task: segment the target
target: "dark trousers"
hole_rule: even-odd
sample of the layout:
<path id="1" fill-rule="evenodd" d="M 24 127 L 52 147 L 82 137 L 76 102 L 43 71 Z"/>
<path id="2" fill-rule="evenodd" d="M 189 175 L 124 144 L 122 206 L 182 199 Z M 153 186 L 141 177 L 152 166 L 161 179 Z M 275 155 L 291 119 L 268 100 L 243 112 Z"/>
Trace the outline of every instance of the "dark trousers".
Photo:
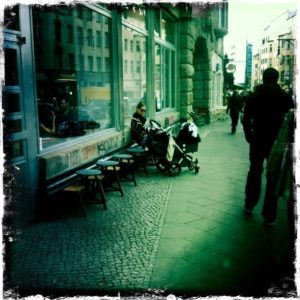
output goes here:
<path id="1" fill-rule="evenodd" d="M 231 121 L 232 133 L 235 133 L 239 118 L 239 112 L 237 111 L 231 110 L 230 113 Z"/>
<path id="2" fill-rule="evenodd" d="M 270 152 L 271 146 L 266 144 L 258 143 L 250 143 L 250 165 L 247 177 L 247 180 L 245 190 L 246 197 L 245 200 L 245 207 L 252 210 L 257 204 L 259 200 L 261 192 L 261 185 L 262 179 L 263 165 L 265 160 L 268 156 Z"/>

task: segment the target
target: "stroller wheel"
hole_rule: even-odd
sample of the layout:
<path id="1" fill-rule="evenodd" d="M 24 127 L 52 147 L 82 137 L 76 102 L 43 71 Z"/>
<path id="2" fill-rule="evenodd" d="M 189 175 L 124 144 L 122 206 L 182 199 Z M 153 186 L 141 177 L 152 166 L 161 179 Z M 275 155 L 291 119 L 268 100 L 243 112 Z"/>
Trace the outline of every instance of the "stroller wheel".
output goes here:
<path id="1" fill-rule="evenodd" d="M 169 166 L 169 162 L 165 159 L 159 159 L 155 164 L 158 170 L 162 172 L 166 171 L 167 170 Z"/>
<path id="2" fill-rule="evenodd" d="M 189 166 L 188 164 L 188 169 L 192 171 L 193 169 L 194 171 L 195 166 L 193 162 L 190 162 Z"/>
<path id="3" fill-rule="evenodd" d="M 168 174 L 171 178 L 172 177 L 179 175 L 181 171 L 181 167 L 179 163 L 174 162 L 172 163 L 171 163 L 169 168 L 168 170 Z"/>

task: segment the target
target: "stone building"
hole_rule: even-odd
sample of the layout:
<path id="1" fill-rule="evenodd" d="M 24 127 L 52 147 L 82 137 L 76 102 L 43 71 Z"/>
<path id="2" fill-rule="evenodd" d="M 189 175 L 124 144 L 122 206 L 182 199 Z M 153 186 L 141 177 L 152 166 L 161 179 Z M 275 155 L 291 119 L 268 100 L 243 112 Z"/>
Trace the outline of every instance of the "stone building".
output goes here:
<path id="1" fill-rule="evenodd" d="M 222 105 L 223 77 L 223 38 L 227 33 L 227 0 L 218 3 L 178 4 L 164 3 L 136 5 L 93 3 L 89 2 L 71 5 L 28 5 L 22 4 L 6 7 L 4 12 L 3 40 L 5 67 L 5 83 L 2 88 L 4 113 L 3 120 L 4 132 L 6 212 L 5 224 L 10 227 L 19 227 L 36 217 L 36 207 L 45 201 L 49 189 L 59 186 L 74 174 L 75 170 L 94 163 L 98 159 L 128 146 L 131 142 L 130 119 L 138 102 L 142 100 L 147 106 L 147 118 L 158 120 L 163 126 L 175 124 L 193 110 L 208 123 L 215 109 Z M 67 135 L 58 122 L 59 105 L 68 107 L 68 117 L 74 122 Z"/>
<path id="2" fill-rule="evenodd" d="M 284 87 L 289 88 L 293 88 L 293 83 L 295 80 L 296 54 L 296 20 L 297 10 L 292 11 L 286 11 L 272 21 L 264 30 L 261 37 L 261 43 L 258 48 L 255 59 L 257 63 L 253 65 L 253 74 L 255 75 L 252 80 L 252 85 L 256 85 L 262 81 L 262 74 L 265 69 L 269 67 L 273 67 L 279 71 L 279 84 Z"/>

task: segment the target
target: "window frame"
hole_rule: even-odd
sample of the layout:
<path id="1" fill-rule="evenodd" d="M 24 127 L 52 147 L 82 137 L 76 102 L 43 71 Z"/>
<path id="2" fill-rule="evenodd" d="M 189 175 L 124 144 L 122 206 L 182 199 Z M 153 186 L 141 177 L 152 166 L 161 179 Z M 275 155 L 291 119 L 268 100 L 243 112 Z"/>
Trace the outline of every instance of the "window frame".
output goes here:
<path id="1" fill-rule="evenodd" d="M 102 17 L 93 17 L 97 23 L 100 19 L 101 24 L 107 27 L 109 23 L 110 28 L 109 35 L 107 39 L 109 44 L 106 45 L 109 47 L 104 49 L 110 49 L 110 67 L 109 65 L 110 73 L 109 79 L 110 81 L 111 105 L 111 110 L 110 114 L 112 125 L 112 127 L 104 129 L 100 131 L 92 132 L 86 135 L 80 136 L 64 139 L 62 137 L 62 141 L 52 145 L 50 145 L 40 150 L 40 153 L 43 154 L 61 149 L 69 146 L 81 144 L 84 141 L 89 140 L 93 138 L 106 135 L 110 132 L 112 133 L 118 130 L 117 126 L 116 105 L 117 98 L 115 94 L 116 85 L 112 83 L 116 80 L 113 66 L 118 58 L 117 51 L 112 45 L 115 41 L 116 38 L 113 32 L 114 20 L 116 17 L 114 13 L 106 9 L 101 6 L 94 4 L 82 3 L 78 3 L 76 9 L 74 17 L 77 18 L 78 16 L 78 11 L 82 11 L 81 20 L 85 20 L 86 16 L 85 9 L 91 9 L 93 16 L 96 11 L 96 15 Z M 74 39 L 74 43 L 78 43 L 85 44 L 84 39 L 84 31 L 88 29 L 88 25 L 83 26 L 81 23 L 78 23 L 75 28 L 73 25 Z M 83 61 L 83 70 L 87 70 L 88 66 L 88 61 Z M 80 28 L 80 32 L 82 32 L 82 40 L 78 39 L 78 28 Z M 110 22 L 103 22 L 103 17 L 109 18 L 105 20 L 111 19 Z M 103 58 L 101 61 L 101 67 L 103 71 L 104 66 L 105 68 Z M 93 65 L 93 69 L 97 68 L 94 60 Z M 75 62 L 79 58 L 74 56 Z M 81 9 L 77 10 L 80 5 Z M 39 137 L 41 137 L 40 133 L 38 132 Z M 37 122 L 39 121 L 37 117 Z"/>

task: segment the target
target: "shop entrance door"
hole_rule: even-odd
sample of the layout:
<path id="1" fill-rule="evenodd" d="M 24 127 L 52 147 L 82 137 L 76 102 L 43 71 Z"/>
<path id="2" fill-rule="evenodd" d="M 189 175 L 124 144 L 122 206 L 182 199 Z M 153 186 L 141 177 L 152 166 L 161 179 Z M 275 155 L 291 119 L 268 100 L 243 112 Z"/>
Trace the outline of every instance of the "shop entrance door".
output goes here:
<path id="1" fill-rule="evenodd" d="M 4 51 L 4 84 L 2 88 L 3 127 L 4 175 L 3 181 L 4 187 L 4 230 L 13 230 L 23 226 L 33 219 L 35 211 L 37 176 L 37 153 L 38 145 L 37 141 L 36 110 L 33 92 L 32 73 L 32 53 L 30 45 L 28 45 L 28 37 L 22 34 L 22 27 L 20 23 L 21 15 L 29 22 L 29 9 L 24 6 L 17 5 L 12 10 L 15 18 L 4 30 L 4 41 L 3 45 Z M 24 32 L 28 32 L 25 25 Z"/>

